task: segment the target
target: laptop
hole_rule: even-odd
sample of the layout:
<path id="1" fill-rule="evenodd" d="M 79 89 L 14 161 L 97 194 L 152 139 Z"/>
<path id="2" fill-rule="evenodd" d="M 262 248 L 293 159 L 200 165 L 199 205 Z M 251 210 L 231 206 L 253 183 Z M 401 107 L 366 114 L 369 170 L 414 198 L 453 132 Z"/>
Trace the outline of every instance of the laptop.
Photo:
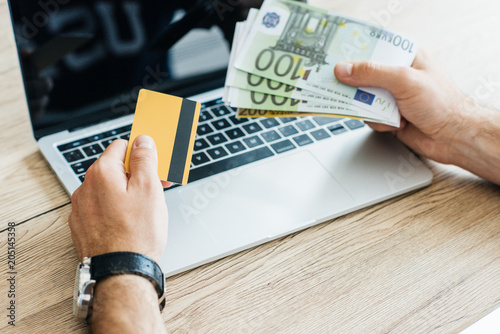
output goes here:
<path id="1" fill-rule="evenodd" d="M 166 275 L 170 276 L 331 219 L 428 185 L 432 180 L 432 173 L 421 161 L 390 134 L 375 133 L 359 120 L 324 117 L 238 119 L 235 110 L 222 103 L 223 84 L 229 53 L 226 32 L 216 27 L 194 29 L 166 52 L 154 52 L 149 41 L 185 15 L 186 10 L 173 8 L 172 2 L 140 1 L 107 2 L 91 1 L 53 2 L 52 6 L 40 6 L 41 2 L 10 1 L 10 8 L 34 136 L 44 157 L 68 193 L 72 194 L 84 181 L 86 170 L 114 139 L 129 137 L 138 89 L 147 88 L 189 98 L 201 102 L 202 106 L 188 185 L 166 189 L 164 193 L 169 210 L 169 233 L 167 246 L 160 263 Z"/>

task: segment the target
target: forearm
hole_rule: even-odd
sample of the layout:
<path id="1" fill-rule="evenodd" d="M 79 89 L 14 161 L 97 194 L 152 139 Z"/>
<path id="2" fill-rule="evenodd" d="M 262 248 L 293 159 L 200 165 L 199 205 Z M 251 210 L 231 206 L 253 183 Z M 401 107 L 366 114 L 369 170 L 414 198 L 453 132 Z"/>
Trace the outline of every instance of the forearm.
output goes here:
<path id="1" fill-rule="evenodd" d="M 108 334 L 119 333 L 165 333 L 164 326 L 160 314 L 158 304 L 158 296 L 152 284 L 145 278 L 135 275 L 120 275 L 109 277 L 101 281 L 96 285 L 94 295 L 93 314 L 91 324 L 91 332 L 95 334 L 104 333 Z"/>
<path id="2" fill-rule="evenodd" d="M 486 107 L 476 105 L 474 109 L 470 107 L 464 113 L 467 125 L 464 129 L 463 133 L 458 133 L 455 142 L 453 146 L 454 164 L 467 170 L 483 178 L 500 185 L 500 111 Z"/>

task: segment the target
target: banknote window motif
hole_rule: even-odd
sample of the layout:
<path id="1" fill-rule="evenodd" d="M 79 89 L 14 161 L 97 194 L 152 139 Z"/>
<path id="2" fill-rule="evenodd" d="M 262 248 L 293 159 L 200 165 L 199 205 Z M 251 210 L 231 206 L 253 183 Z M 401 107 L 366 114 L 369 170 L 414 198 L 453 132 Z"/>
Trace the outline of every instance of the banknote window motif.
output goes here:
<path id="1" fill-rule="evenodd" d="M 338 17 L 325 13 L 313 12 L 305 8 L 294 5 L 290 5 L 290 17 L 274 49 L 295 54 L 301 56 L 307 57 L 309 60 L 306 66 L 313 66 L 318 65 L 317 71 L 319 71 L 319 65 L 326 65 L 327 51 L 335 33 L 338 27 L 345 22 Z"/>

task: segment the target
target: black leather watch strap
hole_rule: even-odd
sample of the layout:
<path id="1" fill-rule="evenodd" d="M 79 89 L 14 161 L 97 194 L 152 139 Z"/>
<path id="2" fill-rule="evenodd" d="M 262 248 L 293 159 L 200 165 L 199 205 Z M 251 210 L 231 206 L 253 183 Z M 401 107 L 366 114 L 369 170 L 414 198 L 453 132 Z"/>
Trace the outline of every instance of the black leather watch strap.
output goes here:
<path id="1" fill-rule="evenodd" d="M 90 272 L 91 278 L 98 282 L 100 280 L 112 275 L 133 274 L 144 277 L 151 281 L 158 293 L 159 299 L 164 298 L 164 277 L 160 267 L 155 261 L 145 255 L 129 252 L 115 252 L 94 256 L 91 259 Z"/>

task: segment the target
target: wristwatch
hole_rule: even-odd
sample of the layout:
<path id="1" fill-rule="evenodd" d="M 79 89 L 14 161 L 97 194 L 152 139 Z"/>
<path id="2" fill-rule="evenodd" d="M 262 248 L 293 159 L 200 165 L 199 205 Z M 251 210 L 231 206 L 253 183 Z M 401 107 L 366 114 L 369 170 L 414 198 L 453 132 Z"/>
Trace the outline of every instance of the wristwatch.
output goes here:
<path id="1" fill-rule="evenodd" d="M 89 323 L 92 313 L 93 296 L 95 284 L 106 277 L 114 275 L 133 274 L 141 276 L 149 280 L 153 285 L 158 294 L 160 311 L 163 311 L 165 304 L 165 284 L 163 272 L 157 263 L 149 257 L 141 254 L 129 252 L 114 252 L 95 256 L 90 258 L 84 257 L 82 263 L 78 263 L 74 290 L 73 313 L 78 318 L 86 319 Z"/>

